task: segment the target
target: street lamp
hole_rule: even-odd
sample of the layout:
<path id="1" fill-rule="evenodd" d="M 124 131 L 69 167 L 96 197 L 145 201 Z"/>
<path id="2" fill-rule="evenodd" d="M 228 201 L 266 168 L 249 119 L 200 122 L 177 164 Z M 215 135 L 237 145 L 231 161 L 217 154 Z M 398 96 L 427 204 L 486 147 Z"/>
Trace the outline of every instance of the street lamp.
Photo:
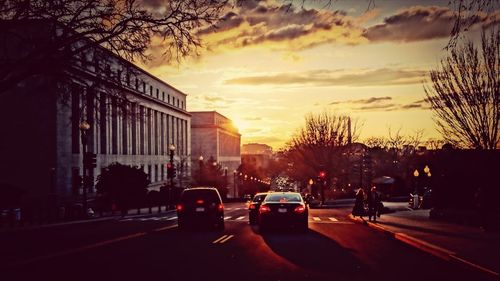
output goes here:
<path id="1" fill-rule="evenodd" d="M 236 188 L 237 174 L 237 170 L 233 170 L 233 198 L 236 198 Z"/>
<path id="2" fill-rule="evenodd" d="M 87 215 L 87 180 L 88 182 L 87 175 L 86 170 L 87 170 L 85 158 L 86 158 L 87 150 L 87 134 L 90 128 L 90 124 L 85 120 L 84 120 L 80 123 L 79 127 L 81 131 L 82 153 L 83 153 L 82 170 L 82 174 L 83 182 L 82 180 L 83 192 L 83 198 L 82 200 L 83 214 L 85 218 Z"/>
<path id="3" fill-rule="evenodd" d="M 169 149 L 170 155 L 169 153 L 170 159 L 170 166 L 172 170 L 171 169 L 170 179 L 170 183 L 169 202 L 169 209 L 170 207 L 170 206 L 173 201 L 173 194 L 174 180 L 174 176 L 173 172 L 175 168 L 174 167 L 174 154 L 176 147 L 174 144 L 170 144 Z"/>

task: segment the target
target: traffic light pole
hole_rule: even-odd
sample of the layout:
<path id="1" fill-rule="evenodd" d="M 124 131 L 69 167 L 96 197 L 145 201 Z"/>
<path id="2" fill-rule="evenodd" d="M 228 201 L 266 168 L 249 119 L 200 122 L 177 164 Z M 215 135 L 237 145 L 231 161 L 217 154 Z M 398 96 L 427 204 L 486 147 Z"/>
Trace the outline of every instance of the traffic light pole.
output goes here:
<path id="1" fill-rule="evenodd" d="M 170 206 L 173 202 L 173 196 L 174 178 L 173 172 L 174 168 L 173 164 L 174 165 L 173 161 L 174 157 L 174 150 L 172 149 L 170 149 L 170 169 L 172 169 L 170 175 L 170 182 L 169 199 L 169 208 L 170 210 Z"/>

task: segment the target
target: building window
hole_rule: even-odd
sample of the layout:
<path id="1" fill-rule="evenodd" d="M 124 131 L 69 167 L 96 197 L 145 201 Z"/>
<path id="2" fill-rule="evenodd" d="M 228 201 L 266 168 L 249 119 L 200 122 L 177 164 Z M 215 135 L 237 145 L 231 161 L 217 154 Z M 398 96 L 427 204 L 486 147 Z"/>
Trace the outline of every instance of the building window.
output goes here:
<path id="1" fill-rule="evenodd" d="M 137 145 L 136 140 L 137 134 L 136 129 L 137 131 L 136 116 L 137 112 L 136 105 L 135 103 L 131 105 L 131 139 L 132 145 L 131 143 L 132 149 L 132 155 L 136 155 L 137 154 L 137 150 L 136 145 Z"/>
<path id="2" fill-rule="evenodd" d="M 138 90 L 139 88 L 139 80 L 136 76 L 135 83 L 135 89 Z"/>
<path id="3" fill-rule="evenodd" d="M 126 76 L 126 80 L 127 86 L 130 86 L 130 73 L 127 73 Z"/>
<path id="4" fill-rule="evenodd" d="M 72 87 L 71 98 L 71 108 L 72 114 L 71 112 L 72 132 L 72 152 L 77 154 L 80 153 L 80 131 L 79 127 L 80 123 L 80 117 L 81 113 L 80 108 L 80 95 L 81 87 L 75 85 Z"/>
<path id="5" fill-rule="evenodd" d="M 165 92 L 162 92 L 162 101 L 165 101 Z"/>
<path id="6" fill-rule="evenodd" d="M 159 89 L 156 89 L 156 98 L 159 99 Z"/>
<path id="7" fill-rule="evenodd" d="M 164 165 L 162 164 L 160 166 L 161 168 L 161 172 L 160 179 L 162 182 L 165 178 L 164 177 Z"/>
<path id="8" fill-rule="evenodd" d="M 112 147 L 111 154 L 117 154 L 118 152 L 118 118 L 117 101 L 116 97 L 112 97 L 111 106 L 111 131 L 112 129 L 111 136 L 111 143 Z"/>
<path id="9" fill-rule="evenodd" d="M 167 102 L 170 103 L 170 95 L 168 95 L 168 99 Z"/>
<path id="10" fill-rule="evenodd" d="M 152 114 L 151 109 L 147 109 L 146 123 L 147 129 L 147 155 L 151 155 L 152 153 Z"/>
<path id="11" fill-rule="evenodd" d="M 122 150 L 124 155 L 127 155 L 128 153 L 128 117 L 127 110 L 129 109 L 127 103 L 124 103 L 123 107 L 122 120 Z"/>
<path id="12" fill-rule="evenodd" d="M 150 95 L 153 96 L 153 87 L 154 86 L 150 85 Z"/>
<path id="13" fill-rule="evenodd" d="M 155 164 L 154 169 L 155 178 L 155 182 L 157 182 L 159 180 L 158 173 L 158 166 L 159 165 Z"/>
<path id="14" fill-rule="evenodd" d="M 143 80 L 143 93 L 146 93 L 146 84 Z"/>
<path id="15" fill-rule="evenodd" d="M 148 170 L 147 173 L 150 180 L 153 181 L 152 174 L 152 166 L 150 165 L 147 166 Z"/>
<path id="16" fill-rule="evenodd" d="M 80 189 L 82 181 L 81 177 L 80 176 L 80 171 L 79 167 L 72 167 L 71 172 L 72 191 L 72 195 L 75 196 L 79 194 Z"/>
<path id="17" fill-rule="evenodd" d="M 184 101 L 181 101 L 181 108 L 184 109 Z"/>
<path id="18" fill-rule="evenodd" d="M 140 154 L 143 155 L 145 154 L 144 143 L 145 145 L 145 121 L 144 114 L 145 116 L 144 107 L 142 106 L 140 106 L 139 119 L 139 128 L 140 126 L 139 138 Z"/>
<path id="19" fill-rule="evenodd" d="M 106 154 L 107 152 L 107 111 L 106 94 L 104 93 L 100 93 L 100 99 L 99 103 L 100 117 L 99 121 L 100 123 L 100 153 L 102 154 Z"/>

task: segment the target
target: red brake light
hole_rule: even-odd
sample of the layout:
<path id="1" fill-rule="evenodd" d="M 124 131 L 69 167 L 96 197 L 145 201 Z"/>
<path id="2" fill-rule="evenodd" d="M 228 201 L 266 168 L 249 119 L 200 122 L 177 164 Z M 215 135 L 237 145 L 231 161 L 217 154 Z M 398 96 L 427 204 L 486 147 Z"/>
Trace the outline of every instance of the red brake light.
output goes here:
<path id="1" fill-rule="evenodd" d="M 184 208 L 182 204 L 177 204 L 176 206 L 176 210 L 179 212 L 183 211 Z"/>
<path id="2" fill-rule="evenodd" d="M 204 202 L 204 200 L 200 199 L 195 202 L 198 204 L 203 204 Z"/>
<path id="3" fill-rule="evenodd" d="M 249 207 L 249 209 L 253 209 L 252 210 L 256 208 L 255 204 L 250 204 Z"/>
<path id="4" fill-rule="evenodd" d="M 299 214 L 304 213 L 306 209 L 305 208 L 304 206 L 297 206 L 294 210 L 294 212 Z"/>
<path id="5" fill-rule="evenodd" d="M 222 203 L 221 202 L 218 206 L 218 211 L 223 211 L 224 209 L 224 207 Z"/>
<path id="6" fill-rule="evenodd" d="M 259 209 L 259 213 L 261 214 L 270 212 L 272 210 L 266 205 L 261 205 Z"/>

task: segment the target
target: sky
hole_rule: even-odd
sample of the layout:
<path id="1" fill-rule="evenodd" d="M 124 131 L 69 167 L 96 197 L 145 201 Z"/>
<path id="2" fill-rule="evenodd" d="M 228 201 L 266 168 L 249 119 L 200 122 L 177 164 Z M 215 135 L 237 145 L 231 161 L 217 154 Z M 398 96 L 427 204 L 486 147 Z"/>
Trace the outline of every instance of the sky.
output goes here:
<path id="1" fill-rule="evenodd" d="M 429 83 L 427 76 L 429 71 L 438 67 L 440 60 L 447 54 L 445 49 L 453 23 L 453 13 L 447 1 L 355 1 L 339 0 L 326 7 L 321 1 L 310 1 L 304 6 L 282 7 L 288 1 L 270 0 L 245 0 L 224 14 L 223 19 L 214 26 L 205 26 L 196 32 L 203 39 L 204 48 L 199 50 L 199 56 L 186 58 L 179 65 L 165 62 L 157 55 L 145 68 L 154 75 L 187 94 L 187 111 L 217 111 L 233 121 L 242 136 L 241 144 L 257 142 L 269 145 L 276 150 L 282 148 L 291 137 L 304 123 L 304 117 L 309 113 L 328 111 L 353 116 L 361 125 L 360 140 L 373 136 L 387 136 L 390 128 L 394 131 L 400 129 L 403 134 L 411 135 L 420 130 L 424 130 L 424 138 L 440 138 L 432 117 L 432 113 L 425 101 L 424 84 Z M 476 24 L 472 26 L 472 32 L 498 23 L 500 16 L 498 10 L 490 14 L 481 14 Z M 161 51 L 161 43 L 151 48 Z"/>

